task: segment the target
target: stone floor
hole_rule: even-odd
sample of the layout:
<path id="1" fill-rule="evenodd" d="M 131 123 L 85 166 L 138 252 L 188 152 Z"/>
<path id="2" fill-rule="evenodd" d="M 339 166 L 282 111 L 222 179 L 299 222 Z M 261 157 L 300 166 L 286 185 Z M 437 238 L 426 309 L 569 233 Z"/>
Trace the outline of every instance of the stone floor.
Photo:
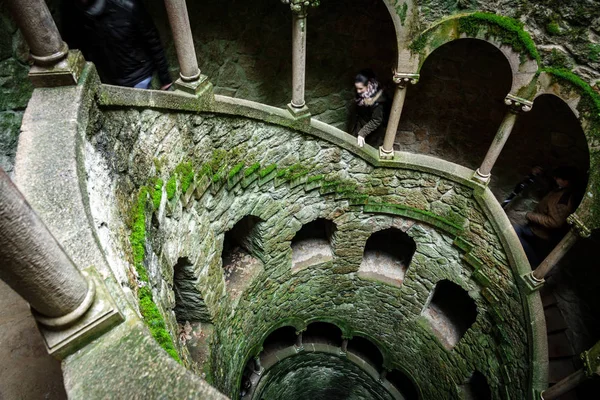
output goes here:
<path id="1" fill-rule="evenodd" d="M 323 263 L 332 260 L 333 256 L 330 244 L 326 239 L 314 238 L 304 239 L 292 244 L 292 270 L 297 271 L 309 266 Z"/>
<path id="2" fill-rule="evenodd" d="M 406 267 L 403 262 L 396 257 L 384 251 L 365 251 L 362 262 L 359 269 L 359 273 L 370 276 L 384 278 L 382 280 L 399 287 L 403 281 L 406 269 Z"/>
<path id="3" fill-rule="evenodd" d="M 260 271 L 262 267 L 261 261 L 247 253 L 246 251 L 239 247 L 235 247 L 223 260 L 223 268 L 225 276 L 226 289 L 235 297 L 239 296 L 252 280 Z"/>
<path id="4" fill-rule="evenodd" d="M 431 326 L 436 336 L 448 350 L 452 349 L 461 338 L 461 334 L 459 330 L 450 319 L 447 314 L 442 311 L 437 305 L 432 302 L 424 311 L 423 315 L 431 324 Z"/>
<path id="5" fill-rule="evenodd" d="M 66 398 L 60 366 L 59 362 L 48 355 L 27 304 L 11 289 L 0 280 L 0 400 L 27 399 L 42 399 L 61 400 Z"/>

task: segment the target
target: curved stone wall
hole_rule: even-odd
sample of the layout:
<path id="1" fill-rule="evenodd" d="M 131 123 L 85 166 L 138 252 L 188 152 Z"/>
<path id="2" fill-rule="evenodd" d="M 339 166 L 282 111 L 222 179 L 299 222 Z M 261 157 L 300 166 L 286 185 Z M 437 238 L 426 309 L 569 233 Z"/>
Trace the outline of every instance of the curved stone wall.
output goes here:
<path id="1" fill-rule="evenodd" d="M 87 159 L 96 158 L 95 167 L 105 162 L 104 185 L 89 186 L 90 198 L 97 200 L 96 223 L 100 227 L 107 214 L 123 228 L 137 189 L 157 175 L 165 182 L 158 207 L 150 207 L 146 225 L 147 240 L 145 261 L 154 297 L 174 336 L 178 331 L 174 315 L 173 268 L 182 256 L 190 260 L 197 280 L 196 287 L 209 311 L 215 328 L 209 369 L 213 384 L 233 397 L 237 396 L 243 367 L 248 358 L 258 353 L 261 341 L 275 328 L 291 320 L 300 329 L 313 319 L 336 321 L 348 334 L 369 338 L 383 350 L 386 367 L 411 370 L 426 399 L 458 397 L 457 385 L 468 380 L 475 369 L 484 374 L 496 396 L 502 392 L 516 398 L 527 398 L 539 360 L 529 359 L 539 327 L 536 323 L 531 332 L 532 304 L 518 290 L 516 279 L 521 253 L 509 248 L 503 221 L 483 210 L 488 194 L 476 195 L 473 184 L 467 184 L 468 172 L 448 163 L 441 169 L 434 159 L 421 158 L 412 165 L 389 164 L 394 168 L 375 167 L 338 145 L 286 128 L 244 118 L 203 113 L 199 114 L 106 108 L 98 115 L 90 136 Z M 378 280 L 360 278 L 358 272 L 365 243 L 372 232 L 391 227 L 403 229 L 418 245 L 402 286 L 395 287 Z M 221 268 L 222 235 L 248 214 L 263 220 L 258 231 L 263 269 L 245 285 L 242 295 L 230 295 Z M 427 306 L 436 283 L 446 278 L 463 288 L 475 302 L 478 313 L 475 323 L 451 351 L 446 349 L 422 313 Z M 338 226 L 332 239 L 333 261 L 292 272 L 290 241 L 301 226 L 319 217 L 331 220 Z M 216 157 L 222 161 L 208 186 L 199 174 L 191 184 L 173 174 L 180 163 L 190 161 L 196 173 L 206 164 L 216 163 Z M 128 243 L 115 235 L 102 239 L 104 246 L 115 252 L 127 252 Z M 129 285 L 137 289 L 132 268 L 114 273 L 130 279 Z M 114 192 L 117 208 L 99 188 Z M 177 189 L 171 194 L 168 181 L 176 182 Z M 323 137 L 340 140 L 323 132 Z M 431 163 L 429 168 L 416 166 Z"/>

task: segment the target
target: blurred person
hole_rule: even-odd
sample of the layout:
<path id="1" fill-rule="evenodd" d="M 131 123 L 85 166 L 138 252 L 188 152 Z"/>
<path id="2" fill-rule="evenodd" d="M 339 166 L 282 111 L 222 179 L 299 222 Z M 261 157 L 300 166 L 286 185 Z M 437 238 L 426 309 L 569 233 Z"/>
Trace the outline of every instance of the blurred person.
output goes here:
<path id="1" fill-rule="evenodd" d="M 163 91 L 168 89 L 172 83 L 165 54 L 156 29 L 150 17 L 139 0 L 65 0 L 63 4 L 64 31 L 63 35 L 70 47 L 80 49 L 87 60 L 94 63 L 103 82 L 109 84 L 145 89 L 149 89 L 153 74 L 156 70 Z"/>
<path id="2" fill-rule="evenodd" d="M 356 90 L 355 101 L 357 106 L 356 119 L 352 132 L 357 138 L 357 143 L 360 148 L 364 146 L 366 137 L 374 132 L 385 132 L 386 106 L 387 99 L 384 92 L 374 74 L 371 70 L 363 70 L 356 75 L 355 80 L 355 92 Z"/>

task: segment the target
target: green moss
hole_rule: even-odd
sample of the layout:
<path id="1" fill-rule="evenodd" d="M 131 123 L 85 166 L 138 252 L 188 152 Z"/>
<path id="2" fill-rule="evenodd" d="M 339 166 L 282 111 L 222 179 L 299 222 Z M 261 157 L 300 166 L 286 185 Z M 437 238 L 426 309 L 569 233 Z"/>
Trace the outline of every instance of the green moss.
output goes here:
<path id="1" fill-rule="evenodd" d="M 408 5 L 405 1 L 404 3 L 403 1 L 402 6 L 396 6 L 396 12 L 398 15 L 400 19 L 402 27 L 403 26 L 404 26 L 407 15 L 408 7 Z"/>
<path id="2" fill-rule="evenodd" d="M 164 184 L 163 180 L 159 178 L 157 178 L 154 183 L 152 195 L 152 199 L 154 210 L 157 210 L 160 206 L 161 201 L 162 197 L 162 188 Z"/>
<path id="3" fill-rule="evenodd" d="M 139 288 L 138 295 L 140 308 L 140 312 L 153 337 L 159 344 L 172 358 L 181 363 L 181 360 L 173 344 L 173 341 L 167 329 L 163 318 L 153 300 L 151 290 L 146 286 Z"/>
<path id="4" fill-rule="evenodd" d="M 193 180 L 194 176 L 194 172 L 193 167 L 191 162 L 183 162 L 178 164 L 174 171 L 177 175 L 181 184 L 182 193 L 186 193 Z"/>
<path id="5" fill-rule="evenodd" d="M 324 178 L 324 175 L 320 174 L 318 175 L 314 175 L 310 177 L 307 179 L 307 183 L 310 183 L 321 180 Z"/>
<path id="6" fill-rule="evenodd" d="M 148 194 L 148 190 L 145 186 L 140 189 L 133 211 L 133 215 L 130 238 L 130 243 L 132 247 L 133 259 L 134 266 L 141 281 L 148 282 L 148 277 L 145 269 L 143 265 L 145 254 L 146 224 L 145 215 L 145 207 Z"/>
<path id="7" fill-rule="evenodd" d="M 547 33 L 553 36 L 556 36 L 561 34 L 561 32 L 559 24 L 555 21 L 552 21 L 548 23 L 545 28 L 546 28 Z"/>
<path id="8" fill-rule="evenodd" d="M 600 44 L 590 43 L 588 46 L 588 59 L 593 62 L 597 62 L 600 61 Z"/>
<path id="9" fill-rule="evenodd" d="M 276 164 L 272 164 L 268 166 L 259 171 L 259 177 L 262 178 L 263 178 L 272 172 L 277 168 L 277 166 Z"/>
<path id="10" fill-rule="evenodd" d="M 172 200 L 175 195 L 177 186 L 177 177 L 174 173 L 169 179 L 167 182 L 166 187 L 167 200 Z"/>
<path id="11" fill-rule="evenodd" d="M 210 170 L 213 175 L 227 162 L 228 158 L 228 154 L 225 150 L 221 149 L 216 149 L 212 154 L 210 159 L 207 164 Z"/>
<path id="12" fill-rule="evenodd" d="M 546 58 L 546 65 L 550 67 L 559 68 L 570 70 L 573 65 L 572 61 L 569 58 L 566 54 L 556 49 L 552 49 L 550 53 Z"/>
<path id="13" fill-rule="evenodd" d="M 588 117 L 593 123 L 600 124 L 600 95 L 586 82 L 577 75 L 566 69 L 548 67 L 550 68 L 544 68 L 542 71 L 550 74 L 562 82 L 562 84 L 572 88 L 581 94 L 582 99 L 578 106 L 579 110 L 590 115 Z"/>
<path id="14" fill-rule="evenodd" d="M 260 165 L 258 162 L 253 164 L 245 170 L 244 175 L 246 178 L 260 169 Z"/>
<path id="15" fill-rule="evenodd" d="M 228 176 L 228 180 L 232 180 L 242 169 L 244 166 L 244 162 L 240 162 L 234 166 L 229 172 Z"/>
<path id="16" fill-rule="evenodd" d="M 509 45 L 518 53 L 525 53 L 540 64 L 540 57 L 535 44 L 528 33 L 523 28 L 523 24 L 519 21 L 511 18 L 489 13 L 476 12 L 459 19 L 458 24 L 459 32 L 464 33 L 470 37 L 476 37 L 480 30 L 486 29 L 486 37 L 490 36 L 495 38 L 505 45 Z"/>
<path id="17" fill-rule="evenodd" d="M 426 32 L 418 36 L 410 43 L 409 48 L 410 49 L 412 53 L 418 53 L 422 52 L 425 48 L 427 44 L 429 36 L 430 35 Z"/>

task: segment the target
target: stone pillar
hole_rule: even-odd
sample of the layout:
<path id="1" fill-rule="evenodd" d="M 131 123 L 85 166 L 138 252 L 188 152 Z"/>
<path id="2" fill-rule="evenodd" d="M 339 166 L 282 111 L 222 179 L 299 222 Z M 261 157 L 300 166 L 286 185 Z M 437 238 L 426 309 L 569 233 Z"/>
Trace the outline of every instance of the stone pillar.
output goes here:
<path id="1" fill-rule="evenodd" d="M 342 355 L 345 355 L 347 352 L 347 348 L 349 340 L 348 338 L 343 338 L 342 341 L 341 347 L 340 351 Z"/>
<path id="2" fill-rule="evenodd" d="M 36 318 L 45 325 L 55 327 L 69 325 L 88 310 L 94 299 L 94 286 L 87 281 L 42 222 L 37 216 L 4 171 L 0 169 L 0 266 L 0 278 L 4 281 L 29 303 L 35 311 Z"/>
<path id="3" fill-rule="evenodd" d="M 285 4 L 289 4 L 292 12 L 292 99 L 290 104 L 288 104 L 288 110 L 292 113 L 295 118 L 306 118 L 310 116 L 309 111 L 305 103 L 305 83 L 306 61 L 307 12 L 309 7 L 315 7 L 319 5 L 319 0 L 281 0 Z"/>
<path id="4" fill-rule="evenodd" d="M 509 94 L 505 99 L 505 104 L 509 106 L 509 110 L 506 114 L 488 151 L 481 165 L 476 171 L 473 178 L 482 183 L 487 184 L 491 176 L 491 171 L 505 144 L 511 133 L 517 118 L 518 113 L 523 112 L 527 112 L 531 110 L 533 103 L 529 101 Z"/>
<path id="5" fill-rule="evenodd" d="M 579 219 L 576 214 L 573 214 L 568 217 L 567 221 L 572 227 L 571 229 L 562 239 L 535 270 L 523 276 L 523 278 L 529 289 L 533 291 L 539 289 L 545 282 L 545 277 L 573 246 L 579 238 L 585 238 L 591 236 L 591 230 L 584 225 Z"/>
<path id="6" fill-rule="evenodd" d="M 83 69 L 85 61 L 79 51 L 69 52 L 68 46 L 62 39 L 48 8 L 44 0 L 7 0 L 6 2 L 13 16 L 29 47 L 34 64 L 30 70 L 29 76 L 34 86 L 41 87 L 76 85 Z"/>
<path id="7" fill-rule="evenodd" d="M 600 340 L 589 350 L 582 353 L 580 356 L 583 362 L 583 368 L 573 373 L 560 381 L 553 386 L 541 393 L 540 399 L 545 400 L 553 400 L 558 398 L 562 395 L 576 388 L 579 384 L 588 379 L 600 375 Z"/>
<path id="8" fill-rule="evenodd" d="M 419 74 L 396 73 L 395 71 L 393 79 L 396 84 L 396 89 L 386 131 L 383 145 L 379 149 L 379 154 L 381 159 L 393 159 L 394 153 L 393 147 L 403 108 L 408 83 L 415 84 L 418 82 Z"/>
<path id="9" fill-rule="evenodd" d="M 175 88 L 195 95 L 199 95 L 211 89 L 212 85 L 208 81 L 206 76 L 202 75 L 198 65 L 188 13 L 185 0 L 165 0 L 165 4 L 177 54 L 180 70 L 180 77 L 175 83 Z"/>
<path id="10" fill-rule="evenodd" d="M 254 357 L 254 367 L 255 371 L 254 371 L 257 375 L 261 375 L 263 373 L 264 369 L 261 364 L 259 355 L 258 355 Z"/>
<path id="11" fill-rule="evenodd" d="M 379 382 L 383 382 L 387 375 L 388 371 L 388 370 L 384 368 L 380 373 L 379 378 L 378 377 Z"/>
<path id="12" fill-rule="evenodd" d="M 297 335 L 295 344 L 296 352 L 299 352 L 304 350 L 303 343 L 303 331 L 297 331 L 296 334 Z"/>

